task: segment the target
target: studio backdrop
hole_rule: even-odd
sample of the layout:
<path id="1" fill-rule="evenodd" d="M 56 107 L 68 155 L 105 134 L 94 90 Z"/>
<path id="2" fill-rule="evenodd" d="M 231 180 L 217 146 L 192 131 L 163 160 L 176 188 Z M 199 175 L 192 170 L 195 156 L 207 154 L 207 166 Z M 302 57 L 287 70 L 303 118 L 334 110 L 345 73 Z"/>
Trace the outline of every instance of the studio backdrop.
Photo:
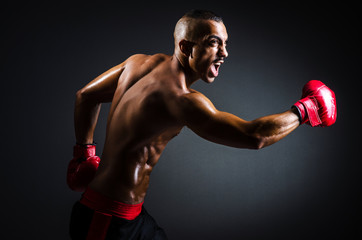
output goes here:
<path id="1" fill-rule="evenodd" d="M 336 124 L 327 128 L 313 128 L 305 124 L 278 143 L 261 150 L 236 149 L 208 142 L 186 128 L 168 144 L 152 174 L 145 205 L 149 212 L 164 229 L 171 240 L 200 239 L 214 240 L 263 239 L 348 239 L 361 233 L 359 218 L 361 213 L 361 166 L 359 150 L 359 137 L 361 133 L 358 102 L 360 74 L 360 40 L 357 33 L 359 20 L 357 8 L 349 3 L 327 2 L 318 4 L 314 2 L 280 3 L 273 1 L 252 4 L 241 1 L 200 1 L 127 3 L 123 1 L 79 4 L 72 2 L 47 2 L 7 3 L 2 10 L 1 69 L 3 109 L 1 143 L 2 165 L 1 230 L 3 239 L 69 239 L 68 228 L 71 207 L 80 197 L 80 193 L 72 192 L 66 185 L 66 171 L 75 141 L 73 123 L 75 92 L 103 72 L 120 63 L 133 54 L 173 53 L 173 29 L 178 19 L 188 10 L 195 8 L 212 10 L 223 17 L 229 36 L 228 50 L 229 56 L 221 68 L 219 77 L 211 84 L 197 82 L 192 87 L 208 96 L 219 110 L 232 113 L 246 120 L 252 120 L 259 117 L 288 110 L 301 96 L 303 85 L 311 79 L 322 80 L 336 93 L 338 115 Z M 95 135 L 98 156 L 102 154 L 109 104 L 103 104 Z"/>

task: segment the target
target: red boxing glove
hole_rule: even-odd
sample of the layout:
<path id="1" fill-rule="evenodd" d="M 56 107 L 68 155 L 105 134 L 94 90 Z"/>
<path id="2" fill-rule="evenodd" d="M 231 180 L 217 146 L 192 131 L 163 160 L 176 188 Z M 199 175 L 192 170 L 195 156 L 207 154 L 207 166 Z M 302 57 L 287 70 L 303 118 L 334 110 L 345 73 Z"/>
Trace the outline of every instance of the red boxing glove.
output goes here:
<path id="1" fill-rule="evenodd" d="M 99 165 L 100 159 L 97 155 L 95 157 L 96 149 L 95 145 L 88 144 L 84 145 L 78 144 L 74 146 L 73 158 L 70 162 L 68 166 L 67 179 L 67 183 L 70 188 L 74 191 L 83 192 L 86 188 L 88 184 L 92 181 Z"/>
<path id="2" fill-rule="evenodd" d="M 323 83 L 317 80 L 311 80 L 304 86 L 302 95 L 302 99 L 293 105 L 298 109 L 300 114 L 300 118 L 301 124 L 306 123 L 313 127 L 318 126 L 326 127 L 331 125 L 335 123 L 337 116 L 336 100 L 334 92 Z"/>

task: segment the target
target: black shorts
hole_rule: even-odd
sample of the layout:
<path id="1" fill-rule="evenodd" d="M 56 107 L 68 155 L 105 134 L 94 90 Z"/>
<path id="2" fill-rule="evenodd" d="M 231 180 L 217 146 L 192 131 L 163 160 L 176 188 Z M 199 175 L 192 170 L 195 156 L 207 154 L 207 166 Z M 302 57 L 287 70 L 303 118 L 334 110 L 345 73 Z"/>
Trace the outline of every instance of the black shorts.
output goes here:
<path id="1" fill-rule="evenodd" d="M 106 240 L 163 240 L 167 239 L 166 235 L 162 228 L 159 227 L 154 219 L 147 212 L 143 206 L 142 211 L 135 219 L 131 220 L 126 220 L 126 219 L 113 216 L 111 218 L 106 235 Z M 71 216 L 70 227 L 70 235 L 72 240 L 86 240 L 87 236 L 95 211 L 89 208 L 78 201 L 77 201 L 73 207 Z"/>

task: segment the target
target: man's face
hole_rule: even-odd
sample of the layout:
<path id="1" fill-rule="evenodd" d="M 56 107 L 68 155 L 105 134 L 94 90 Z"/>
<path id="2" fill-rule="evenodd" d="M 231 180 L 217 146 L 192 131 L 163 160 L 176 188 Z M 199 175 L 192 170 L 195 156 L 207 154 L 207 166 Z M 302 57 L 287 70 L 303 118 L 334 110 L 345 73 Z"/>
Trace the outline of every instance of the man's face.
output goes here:
<path id="1" fill-rule="evenodd" d="M 208 83 L 213 82 L 218 75 L 220 66 L 224 61 L 228 54 L 226 50 L 226 45 L 228 37 L 225 25 L 223 23 L 210 20 L 203 20 L 203 22 L 198 29 L 198 36 L 195 41 L 192 49 L 192 53 L 189 59 L 189 64 L 192 70 L 204 81 Z"/>

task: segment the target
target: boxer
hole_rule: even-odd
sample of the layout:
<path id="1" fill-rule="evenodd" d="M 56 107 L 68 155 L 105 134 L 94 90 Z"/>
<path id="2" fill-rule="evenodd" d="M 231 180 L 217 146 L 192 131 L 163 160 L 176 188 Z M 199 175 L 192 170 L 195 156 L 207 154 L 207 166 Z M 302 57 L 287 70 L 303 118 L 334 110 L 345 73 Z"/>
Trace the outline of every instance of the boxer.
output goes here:
<path id="1" fill-rule="evenodd" d="M 207 97 L 191 88 L 192 83 L 200 79 L 211 84 L 218 75 L 221 67 L 228 55 L 226 47 L 228 38 L 226 28 L 221 18 L 210 11 L 192 10 L 184 15 L 176 24 L 174 32 L 175 47 L 173 56 L 162 54 L 148 55 L 138 54 L 131 56 L 125 61 L 103 73 L 77 92 L 74 113 L 76 142 L 73 160 L 69 163 L 67 181 L 70 188 L 76 191 L 84 192 L 80 200 L 73 207 L 70 226 L 71 239 L 166 239 L 165 233 L 143 207 L 143 203 L 149 183 L 151 173 L 167 143 L 173 138 L 186 126 L 202 138 L 217 143 L 238 148 L 261 149 L 282 139 L 302 124 L 306 123 L 312 126 L 331 126 L 336 120 L 336 104 L 334 92 L 321 82 L 314 80 L 307 83 L 302 92 L 302 97 L 288 111 L 263 117 L 250 121 L 244 120 L 232 114 L 218 110 Z M 101 105 L 105 102 L 111 102 L 107 123 L 105 144 L 101 158 L 97 157 L 93 137 Z"/>

